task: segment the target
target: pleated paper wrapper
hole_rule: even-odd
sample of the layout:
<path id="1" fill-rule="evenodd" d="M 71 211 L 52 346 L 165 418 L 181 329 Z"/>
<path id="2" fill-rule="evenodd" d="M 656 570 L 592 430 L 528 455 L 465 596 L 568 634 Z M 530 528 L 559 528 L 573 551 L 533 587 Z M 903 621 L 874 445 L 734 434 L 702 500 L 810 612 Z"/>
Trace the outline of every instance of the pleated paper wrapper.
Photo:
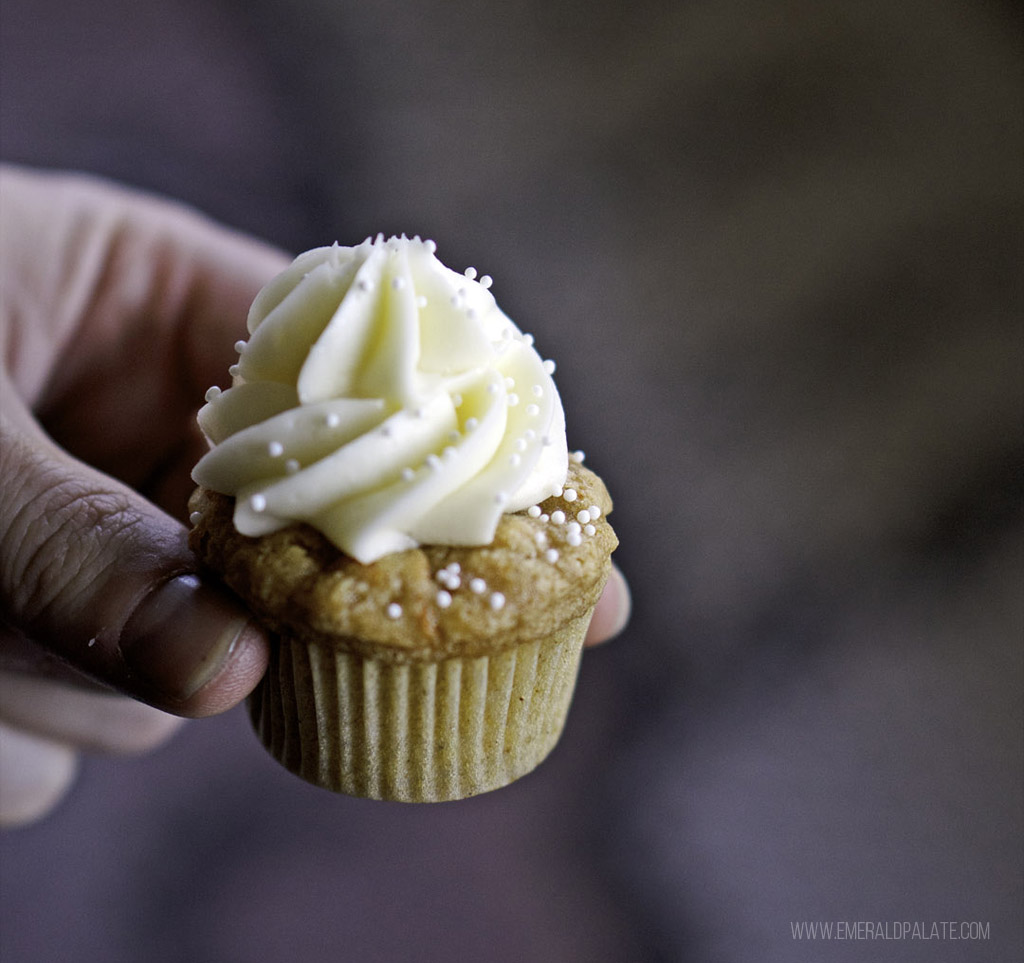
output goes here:
<path id="1" fill-rule="evenodd" d="M 408 802 L 433 802 L 459 799 L 502 787 L 532 770 L 550 753 L 562 732 L 575 686 L 583 640 L 590 618 L 590 612 L 547 639 L 521 644 L 494 655 L 397 664 L 371 659 L 331 647 L 286 639 L 276 641 L 267 675 L 248 700 L 254 729 L 273 756 L 291 771 L 315 785 L 354 796 Z"/>

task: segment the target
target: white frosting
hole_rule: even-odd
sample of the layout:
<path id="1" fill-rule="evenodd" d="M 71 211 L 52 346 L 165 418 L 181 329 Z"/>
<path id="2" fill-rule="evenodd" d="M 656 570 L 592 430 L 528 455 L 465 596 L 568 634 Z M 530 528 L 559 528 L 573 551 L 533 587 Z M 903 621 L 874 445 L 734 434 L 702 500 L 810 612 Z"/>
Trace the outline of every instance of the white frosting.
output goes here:
<path id="1" fill-rule="evenodd" d="M 548 368 L 483 284 L 448 269 L 435 258 L 433 242 L 379 236 L 356 247 L 326 247 L 305 252 L 258 294 L 248 315 L 249 342 L 243 345 L 231 389 L 211 395 L 197 417 L 212 447 L 192 471 L 196 483 L 236 498 L 234 522 L 241 534 L 259 537 L 297 521 L 309 522 L 346 553 L 364 563 L 419 544 L 482 545 L 491 542 L 501 513 L 519 511 L 551 495 L 564 484 L 568 461 L 563 410 Z"/>

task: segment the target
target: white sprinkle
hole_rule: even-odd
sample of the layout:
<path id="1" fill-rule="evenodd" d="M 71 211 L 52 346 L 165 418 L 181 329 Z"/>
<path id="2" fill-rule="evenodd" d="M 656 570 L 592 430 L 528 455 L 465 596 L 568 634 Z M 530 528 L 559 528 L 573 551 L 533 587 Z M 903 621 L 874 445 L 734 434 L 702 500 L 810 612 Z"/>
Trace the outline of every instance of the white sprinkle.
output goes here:
<path id="1" fill-rule="evenodd" d="M 461 585 L 461 579 L 459 575 L 453 572 L 448 572 L 446 575 L 445 583 L 450 590 L 457 590 Z"/>
<path id="2" fill-rule="evenodd" d="M 356 286 L 359 290 L 363 292 L 369 292 L 372 288 L 372 284 L 367 278 L 362 278 L 357 282 Z"/>
<path id="3" fill-rule="evenodd" d="M 392 602 L 387 606 L 386 611 L 387 617 L 393 620 L 397 620 L 402 614 L 402 607 L 398 603 Z"/>
<path id="4" fill-rule="evenodd" d="M 280 457 L 284 452 L 284 448 L 282 443 L 278 441 L 272 441 L 268 443 L 267 450 L 270 457 Z"/>
<path id="5" fill-rule="evenodd" d="M 585 454 L 582 450 L 578 450 L 572 453 L 571 457 L 573 461 L 578 464 L 582 464 L 584 460 Z"/>
<path id="6" fill-rule="evenodd" d="M 409 467 L 404 467 L 401 473 L 402 479 L 407 482 L 413 480 L 415 476 L 415 473 L 413 469 Z"/>
<path id="7" fill-rule="evenodd" d="M 556 364 L 553 360 L 549 359 L 544 361 L 542 366 L 544 371 L 550 375 L 554 373 L 556 369 Z"/>
<path id="8" fill-rule="evenodd" d="M 488 275 L 483 275 L 479 281 L 480 285 L 486 289 L 489 289 L 493 283 L 493 279 Z"/>
<path id="9" fill-rule="evenodd" d="M 467 267 L 464 272 L 464 274 L 468 279 L 473 280 L 477 277 L 477 271 L 475 267 Z"/>
<path id="10" fill-rule="evenodd" d="M 547 561 L 553 564 L 558 561 L 559 557 L 559 553 L 557 549 L 551 548 L 545 552 L 545 557 Z"/>
<path id="11" fill-rule="evenodd" d="M 426 461 L 427 465 L 434 471 L 440 471 L 442 464 L 440 457 L 436 453 L 432 453 L 427 456 Z"/>
<path id="12" fill-rule="evenodd" d="M 424 242 L 424 246 L 430 254 L 434 254 L 437 248 L 436 243 L 432 240 L 429 239 Z"/>
<path id="13" fill-rule="evenodd" d="M 483 578 L 475 577 L 469 581 L 469 588 L 474 594 L 481 595 L 485 593 L 487 589 L 486 583 Z"/>
<path id="14" fill-rule="evenodd" d="M 573 489 L 570 488 L 565 490 L 563 496 L 565 500 L 569 502 L 573 502 L 577 500 L 578 496 L 577 492 Z"/>
<path id="15" fill-rule="evenodd" d="M 559 525 L 565 523 L 565 514 L 561 510 L 557 510 L 552 512 L 550 518 L 552 523 Z"/>
<path id="16" fill-rule="evenodd" d="M 584 525 L 590 522 L 591 518 L 590 512 L 586 509 L 582 509 L 577 512 L 577 518 L 580 524 Z"/>
<path id="17" fill-rule="evenodd" d="M 443 458 L 449 461 L 458 456 L 458 452 L 456 448 L 450 445 L 444 448 L 442 454 Z"/>
<path id="18" fill-rule="evenodd" d="M 596 527 L 592 524 L 588 524 L 584 526 L 583 532 L 588 536 L 592 536 L 596 534 Z"/>
<path id="19" fill-rule="evenodd" d="M 190 524 L 194 526 L 197 525 L 202 518 L 202 513 L 198 511 L 195 511 L 190 514 L 189 518 Z"/>
<path id="20" fill-rule="evenodd" d="M 582 535 L 578 532 L 572 532 L 567 537 L 567 541 L 570 546 L 577 547 L 582 543 Z"/>
<path id="21" fill-rule="evenodd" d="M 513 329 L 510 327 L 503 329 L 501 335 L 503 340 L 508 341 L 512 340 L 513 336 Z"/>
<path id="22" fill-rule="evenodd" d="M 453 406 L 457 408 L 461 406 L 463 402 L 463 398 L 461 394 L 457 393 L 452 395 L 452 399 Z"/>
<path id="23" fill-rule="evenodd" d="M 515 447 L 517 451 L 521 453 L 526 451 L 528 447 L 528 441 L 524 438 L 519 438 L 515 443 Z"/>
<path id="24" fill-rule="evenodd" d="M 536 340 L 533 335 L 529 333 L 525 333 L 522 338 L 523 343 L 528 346 L 532 346 Z"/>
<path id="25" fill-rule="evenodd" d="M 330 428 L 334 428 L 338 426 L 341 420 L 339 415 L 334 412 L 330 412 L 325 417 L 326 425 Z"/>
<path id="26" fill-rule="evenodd" d="M 240 354 L 244 352 L 247 347 L 247 342 L 243 340 L 235 341 L 234 347 L 235 351 Z"/>
<path id="27" fill-rule="evenodd" d="M 461 437 L 460 433 L 456 430 L 452 430 L 448 435 L 448 440 L 454 443 L 459 441 Z"/>
<path id="28" fill-rule="evenodd" d="M 566 529 L 572 534 L 579 534 L 581 530 L 581 524 L 577 521 L 570 521 Z"/>
<path id="29" fill-rule="evenodd" d="M 217 386 L 211 386 L 204 395 L 206 402 L 212 402 L 222 393 L 221 389 Z"/>
<path id="30" fill-rule="evenodd" d="M 461 571 L 461 564 L 457 561 L 453 561 L 446 566 L 446 570 L 447 570 L 454 574 L 459 574 Z"/>
<path id="31" fill-rule="evenodd" d="M 428 302 L 426 296 L 421 295 L 416 298 L 416 305 L 421 309 L 426 307 Z"/>
<path id="32" fill-rule="evenodd" d="M 518 467 L 521 463 L 521 456 L 517 453 L 512 453 L 508 459 L 508 464 L 514 468 Z"/>
<path id="33" fill-rule="evenodd" d="M 295 474 L 300 470 L 301 464 L 295 459 L 288 459 L 285 463 L 285 470 L 287 474 Z"/>
<path id="34" fill-rule="evenodd" d="M 391 282 L 391 286 L 393 290 L 400 290 L 404 288 L 405 284 L 405 279 L 402 277 L 394 277 Z"/>
<path id="35" fill-rule="evenodd" d="M 524 433 L 524 437 L 528 441 L 533 441 L 536 437 L 536 433 L 533 428 L 528 428 Z"/>
<path id="36" fill-rule="evenodd" d="M 529 516 L 533 518 L 537 518 L 540 516 L 541 512 L 539 505 L 534 505 L 529 507 L 527 512 Z"/>
<path id="37" fill-rule="evenodd" d="M 544 523 L 549 522 L 550 518 L 549 514 L 544 513 L 539 516 L 539 520 Z"/>
<path id="38" fill-rule="evenodd" d="M 236 364 L 232 364 L 228 369 L 229 375 L 234 378 L 240 374 L 240 365 Z"/>
<path id="39" fill-rule="evenodd" d="M 487 389 L 488 393 L 494 395 L 499 392 L 500 388 L 497 382 L 492 382 L 487 385 Z"/>
<path id="40" fill-rule="evenodd" d="M 544 435 L 541 440 L 543 447 L 549 447 L 554 443 L 550 436 Z"/>
<path id="41" fill-rule="evenodd" d="M 467 431 L 472 431 L 478 427 L 479 421 L 474 417 L 469 417 L 465 423 L 465 427 Z"/>
<path id="42" fill-rule="evenodd" d="M 591 520 L 595 520 L 600 517 L 601 513 L 600 507 L 596 505 L 590 505 L 589 510 Z"/>
<path id="43" fill-rule="evenodd" d="M 515 379 L 508 375 L 505 379 L 505 383 L 508 388 L 514 388 L 516 383 Z"/>
<path id="44" fill-rule="evenodd" d="M 537 531 L 535 535 L 535 540 L 539 546 L 543 546 L 547 544 L 547 534 L 543 531 Z"/>
<path id="45" fill-rule="evenodd" d="M 490 597 L 490 605 L 493 610 L 497 611 L 503 608 L 506 602 L 505 596 L 499 592 L 494 592 Z"/>
<path id="46" fill-rule="evenodd" d="M 447 591 L 441 588 L 436 595 L 436 602 L 439 608 L 446 608 L 450 606 L 452 602 L 452 595 Z"/>
<path id="47" fill-rule="evenodd" d="M 556 486 L 552 491 L 552 495 L 555 497 L 561 497 L 563 494 L 563 486 Z"/>
<path id="48" fill-rule="evenodd" d="M 513 392 L 508 394 L 507 398 L 507 402 L 510 407 L 514 407 L 518 405 L 520 400 L 518 394 Z"/>
<path id="49" fill-rule="evenodd" d="M 525 410 L 528 416 L 534 417 L 539 414 L 539 407 L 535 404 L 532 403 L 527 406 Z"/>
<path id="50" fill-rule="evenodd" d="M 508 501 L 509 497 L 507 493 L 503 491 L 499 491 L 494 497 L 494 500 L 497 505 L 501 506 L 505 505 Z"/>
<path id="51" fill-rule="evenodd" d="M 259 513 L 265 511 L 267 504 L 265 496 L 262 494 L 258 493 L 251 496 L 249 500 L 249 504 L 252 511 Z"/>
<path id="52" fill-rule="evenodd" d="M 476 319 L 478 315 L 475 308 L 470 307 L 466 309 L 466 317 L 471 320 Z"/>
<path id="53" fill-rule="evenodd" d="M 539 384 L 534 384 L 531 390 L 533 395 L 538 398 L 542 397 L 544 392 L 543 387 Z"/>

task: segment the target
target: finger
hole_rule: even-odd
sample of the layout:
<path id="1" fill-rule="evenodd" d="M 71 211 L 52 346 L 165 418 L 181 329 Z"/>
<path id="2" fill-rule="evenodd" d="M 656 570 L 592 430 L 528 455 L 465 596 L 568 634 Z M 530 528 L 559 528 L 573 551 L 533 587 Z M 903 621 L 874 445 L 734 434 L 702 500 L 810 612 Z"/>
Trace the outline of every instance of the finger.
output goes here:
<path id="1" fill-rule="evenodd" d="M 250 302 L 258 290 L 290 261 L 284 254 L 255 239 L 223 227 L 187 207 L 89 177 L 33 171 L 0 165 L 0 195 L 7 229 L 0 236 L 0 330 L 13 349 L 7 356 L 16 390 L 53 439 L 73 455 L 139 490 L 170 513 L 181 517 L 192 488 L 187 471 L 205 449 L 193 417 L 208 386 L 222 383 L 234 355 L 232 345 L 245 335 L 245 322 Z"/>
<path id="2" fill-rule="evenodd" d="M 38 676 L 65 684 L 102 692 L 110 692 L 109 688 L 78 671 L 56 656 L 52 651 L 37 644 L 10 626 L 0 626 L 0 673 L 8 672 Z"/>
<path id="3" fill-rule="evenodd" d="M 592 646 L 608 641 L 620 633 L 628 622 L 631 610 L 631 596 L 628 584 L 618 567 L 613 564 L 609 578 L 602 595 L 599 599 L 592 618 L 585 641 L 585 645 Z"/>
<path id="4" fill-rule="evenodd" d="M 49 812 L 58 804 L 72 784 L 77 770 L 77 754 L 67 746 L 23 732 L 0 723 L 0 826 L 8 827 L 22 825 L 38 820 Z"/>
<path id="5" fill-rule="evenodd" d="M 0 673 L 0 720 L 23 731 L 80 749 L 121 754 L 146 752 L 158 747 L 171 737 L 183 723 L 182 719 L 110 691 L 91 691 L 72 685 L 22 673 Z"/>
<path id="6" fill-rule="evenodd" d="M 3 305 L 15 307 L 7 320 L 18 327 L 18 390 L 34 409 L 42 395 L 60 394 L 63 386 L 96 369 L 96 360 L 119 350 L 134 360 L 149 344 L 167 350 L 184 363 L 180 376 L 197 377 L 199 385 L 224 373 L 220 358 L 210 358 L 210 348 L 220 345 L 225 353 L 243 330 L 249 305 L 256 292 L 291 259 L 267 244 L 223 226 L 184 205 L 89 176 L 27 169 L 0 164 L 0 196 L 8 229 L 0 238 L 0 259 L 8 286 Z M 148 343 L 124 339 L 126 329 L 145 333 Z M 59 357 L 59 370 L 51 370 Z"/>
<path id="7" fill-rule="evenodd" d="M 6 495 L 0 504 L 0 588 L 9 618 L 19 630 L 77 668 L 122 692 L 177 715 L 200 716 L 223 711 L 240 701 L 257 684 L 269 657 L 266 637 L 235 599 L 196 576 L 184 528 L 130 489 L 69 457 L 33 426 L 23 409 L 16 421 L 8 415 L 21 404 L 12 391 L 0 387 L 0 441 L 5 455 L 0 466 L 0 487 Z"/>

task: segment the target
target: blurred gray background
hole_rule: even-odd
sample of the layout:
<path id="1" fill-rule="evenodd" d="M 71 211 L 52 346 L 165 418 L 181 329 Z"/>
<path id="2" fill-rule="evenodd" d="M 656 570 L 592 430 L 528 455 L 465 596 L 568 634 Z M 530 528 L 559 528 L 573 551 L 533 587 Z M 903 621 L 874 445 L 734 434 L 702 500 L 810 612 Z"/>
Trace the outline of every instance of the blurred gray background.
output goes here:
<path id="1" fill-rule="evenodd" d="M 565 739 L 542 769 L 506 790 L 463 803 L 419 808 L 332 797 L 289 776 L 263 753 L 241 712 L 192 724 L 167 748 L 143 760 L 90 759 L 68 800 L 45 822 L 0 836 L 0 958 L 6 963 L 382 961 L 1004 961 L 1024 959 L 1022 863 L 1024 649 L 1022 467 L 1023 110 L 1021 13 L 1013 2 L 950 0 L 836 2 L 507 0 L 465 5 L 432 0 L 108 0 L 0 0 L 0 149 L 5 160 L 90 171 L 178 198 L 293 251 L 382 231 L 432 235 L 447 263 L 493 273 L 497 299 L 558 363 L 572 447 L 582 447 L 615 496 L 620 562 L 635 587 L 635 619 L 616 644 L 587 654 Z M 986 942 L 797 942 L 790 923 L 817 920 L 988 922 Z"/>

